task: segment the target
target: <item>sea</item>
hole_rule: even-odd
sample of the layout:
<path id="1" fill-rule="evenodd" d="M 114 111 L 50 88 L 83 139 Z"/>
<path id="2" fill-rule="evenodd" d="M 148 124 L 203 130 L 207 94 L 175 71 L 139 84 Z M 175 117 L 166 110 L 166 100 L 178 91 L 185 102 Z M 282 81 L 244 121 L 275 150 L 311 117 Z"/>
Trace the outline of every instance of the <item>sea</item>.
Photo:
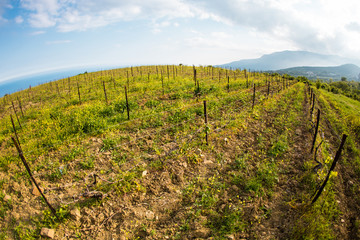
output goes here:
<path id="1" fill-rule="evenodd" d="M 22 77 L 16 78 L 2 82 L 0 82 L 0 97 L 19 91 L 29 88 L 29 86 L 33 87 L 41 84 L 57 80 L 73 76 L 86 72 L 101 71 L 99 70 L 111 69 L 109 68 L 96 68 L 83 68 L 69 69 L 60 71 L 56 71 L 40 73 Z"/>

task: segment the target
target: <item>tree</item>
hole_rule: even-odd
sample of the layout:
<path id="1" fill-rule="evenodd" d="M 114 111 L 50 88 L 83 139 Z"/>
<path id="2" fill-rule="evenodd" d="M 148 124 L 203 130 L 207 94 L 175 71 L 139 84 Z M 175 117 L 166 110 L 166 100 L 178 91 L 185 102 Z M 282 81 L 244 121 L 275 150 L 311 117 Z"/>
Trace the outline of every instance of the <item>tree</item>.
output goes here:
<path id="1" fill-rule="evenodd" d="M 341 77 L 341 81 L 347 81 L 347 78 L 345 77 Z"/>

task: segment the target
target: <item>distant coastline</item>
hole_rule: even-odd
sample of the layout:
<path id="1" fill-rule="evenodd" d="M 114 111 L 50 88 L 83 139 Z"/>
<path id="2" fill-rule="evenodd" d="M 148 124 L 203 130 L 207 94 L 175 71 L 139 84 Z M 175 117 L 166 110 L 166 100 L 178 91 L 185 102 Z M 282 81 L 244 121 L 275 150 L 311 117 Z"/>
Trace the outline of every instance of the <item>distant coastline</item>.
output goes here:
<path id="1" fill-rule="evenodd" d="M 0 82 L 0 98 L 7 94 L 11 94 L 18 91 L 25 90 L 31 86 L 33 87 L 45 83 L 65 78 L 80 74 L 86 72 L 105 70 L 109 68 L 99 68 L 91 67 L 87 68 L 83 68 L 69 69 L 60 71 L 44 72 L 16 78 L 2 82 Z"/>

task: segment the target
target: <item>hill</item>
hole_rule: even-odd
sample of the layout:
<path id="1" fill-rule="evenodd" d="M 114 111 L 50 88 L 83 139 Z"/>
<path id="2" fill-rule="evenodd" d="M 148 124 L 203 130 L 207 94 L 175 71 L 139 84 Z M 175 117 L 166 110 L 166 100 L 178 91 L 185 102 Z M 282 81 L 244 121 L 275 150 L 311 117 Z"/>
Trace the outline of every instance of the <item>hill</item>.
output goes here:
<path id="1" fill-rule="evenodd" d="M 304 51 L 282 51 L 264 55 L 262 57 L 255 59 L 249 59 L 236 61 L 220 65 L 218 66 L 220 67 L 236 69 L 249 69 L 257 71 L 276 71 L 274 70 L 289 68 L 303 66 L 334 66 L 346 64 L 350 63 L 359 65 L 360 61 L 351 59 L 344 58 L 337 56 L 331 55 L 327 55 Z"/>
<path id="2" fill-rule="evenodd" d="M 360 145 L 360 103 L 344 96 L 315 87 L 308 82 L 273 74 L 206 67 L 168 66 L 138 66 L 83 74 L 44 84 L 5 96 L 0 101 L 0 239 L 40 239 L 46 228 L 55 230 L 54 239 L 215 239 L 360 239 Z M 37 182 L 48 202 L 56 211 L 54 215 L 33 183 L 27 170 Z M 325 180 L 329 179 L 319 199 L 312 204 L 314 197 Z M 342 156 L 334 170 L 330 172 L 335 155 Z M 343 150 L 338 150 L 344 133 L 348 135 Z"/>
<path id="3" fill-rule="evenodd" d="M 336 80 L 341 80 L 342 77 L 346 77 L 348 80 L 352 80 L 359 81 L 360 73 L 360 69 L 358 66 L 351 64 L 346 64 L 344 65 L 332 67 L 297 67 L 278 70 L 276 70 L 277 73 L 284 74 L 288 74 L 294 76 L 304 76 L 310 79 L 318 79 L 316 78 L 328 80 L 331 79 L 335 81 Z"/>

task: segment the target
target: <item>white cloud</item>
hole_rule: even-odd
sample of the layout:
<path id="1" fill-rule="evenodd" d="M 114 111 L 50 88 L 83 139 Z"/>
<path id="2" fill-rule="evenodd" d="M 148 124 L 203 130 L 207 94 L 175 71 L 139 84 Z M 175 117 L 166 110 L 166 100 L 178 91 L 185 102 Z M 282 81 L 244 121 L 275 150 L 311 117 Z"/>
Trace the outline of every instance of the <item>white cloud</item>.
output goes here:
<path id="1" fill-rule="evenodd" d="M 9 22 L 8 21 L 7 19 L 3 17 L 3 15 L 6 9 L 12 9 L 13 7 L 9 2 L 8 0 L 0 0 L 0 24 L 3 23 Z"/>
<path id="2" fill-rule="evenodd" d="M 265 39 L 274 38 L 286 41 L 293 44 L 295 48 L 326 53 L 339 54 L 350 53 L 352 47 L 348 43 L 352 41 L 356 42 L 360 42 L 360 35 L 354 38 L 355 35 L 348 32 L 353 31 L 355 24 L 360 24 L 360 20 L 357 12 L 360 7 L 360 2 L 356 0 L 349 0 L 340 2 L 336 1 L 314 0 L 310 1 L 296 0 L 291 1 L 287 0 L 226 0 L 220 1 L 214 0 L 202 1 L 202 5 L 195 0 L 187 0 L 188 3 L 193 3 L 201 6 L 203 11 L 214 14 L 225 23 L 227 21 L 232 23 L 234 27 L 249 28 L 266 35 Z M 352 24 L 349 29 L 350 22 Z"/>
<path id="3" fill-rule="evenodd" d="M 360 33 L 360 23 L 354 22 L 350 22 L 350 23 L 346 25 L 346 28 L 347 30 L 355 32 Z"/>
<path id="4" fill-rule="evenodd" d="M 56 40 L 54 41 L 47 41 L 46 44 L 48 45 L 61 44 L 65 44 L 73 42 L 69 40 Z"/>
<path id="5" fill-rule="evenodd" d="M 276 40 L 287 43 L 295 48 L 326 53 L 351 53 L 349 42 L 355 43 L 360 41 L 360 34 L 356 33 L 360 30 L 360 20 L 357 15 L 360 4 L 358 0 L 337 1 L 315 0 L 191 0 L 100 0 L 20 0 L 21 6 L 29 11 L 26 19 L 32 27 L 40 28 L 55 27 L 59 32 L 82 31 L 119 22 L 138 20 L 149 20 L 154 33 L 160 32 L 167 27 L 176 25 L 179 18 L 208 19 L 233 27 L 234 31 L 241 29 L 246 29 L 251 32 L 257 32 L 267 39 Z M 188 43 L 203 42 L 208 45 L 219 46 L 217 38 L 213 39 L 207 39 L 201 36 L 194 36 L 192 40 L 187 39 Z M 0 0 L 0 6 L 3 2 L 8 4 L 8 0 Z M 0 21 L 2 16 L 1 12 L 3 8 L 0 7 Z"/>
<path id="6" fill-rule="evenodd" d="M 32 27 L 43 28 L 56 26 L 58 30 L 63 32 L 74 31 L 80 31 L 103 26 L 121 21 L 130 21 L 136 19 L 156 19 L 167 18 L 172 19 L 182 17 L 190 17 L 194 16 L 194 12 L 189 5 L 184 3 L 180 0 L 151 0 L 147 1 L 135 0 L 131 1 L 119 0 L 121 1 L 111 0 L 100 1 L 92 0 L 23 0 L 21 3 L 23 8 L 30 11 L 28 20 Z"/>
<path id="7" fill-rule="evenodd" d="M 32 32 L 30 35 L 36 36 L 37 35 L 45 34 L 47 32 L 43 31 L 34 31 L 36 32 Z"/>
<path id="8" fill-rule="evenodd" d="M 209 49 L 214 48 L 230 50 L 240 50 L 243 48 L 242 47 L 234 37 L 234 36 L 224 32 L 212 32 L 208 34 L 201 33 L 199 32 L 193 31 L 194 36 L 193 36 L 189 38 L 185 39 L 185 43 L 188 47 L 197 48 L 207 48 L 205 49 L 211 48 Z"/>
<path id="9" fill-rule="evenodd" d="M 24 19 L 20 16 L 16 16 L 18 17 L 14 17 L 16 18 L 14 19 L 17 24 L 20 24 L 24 22 Z"/>

